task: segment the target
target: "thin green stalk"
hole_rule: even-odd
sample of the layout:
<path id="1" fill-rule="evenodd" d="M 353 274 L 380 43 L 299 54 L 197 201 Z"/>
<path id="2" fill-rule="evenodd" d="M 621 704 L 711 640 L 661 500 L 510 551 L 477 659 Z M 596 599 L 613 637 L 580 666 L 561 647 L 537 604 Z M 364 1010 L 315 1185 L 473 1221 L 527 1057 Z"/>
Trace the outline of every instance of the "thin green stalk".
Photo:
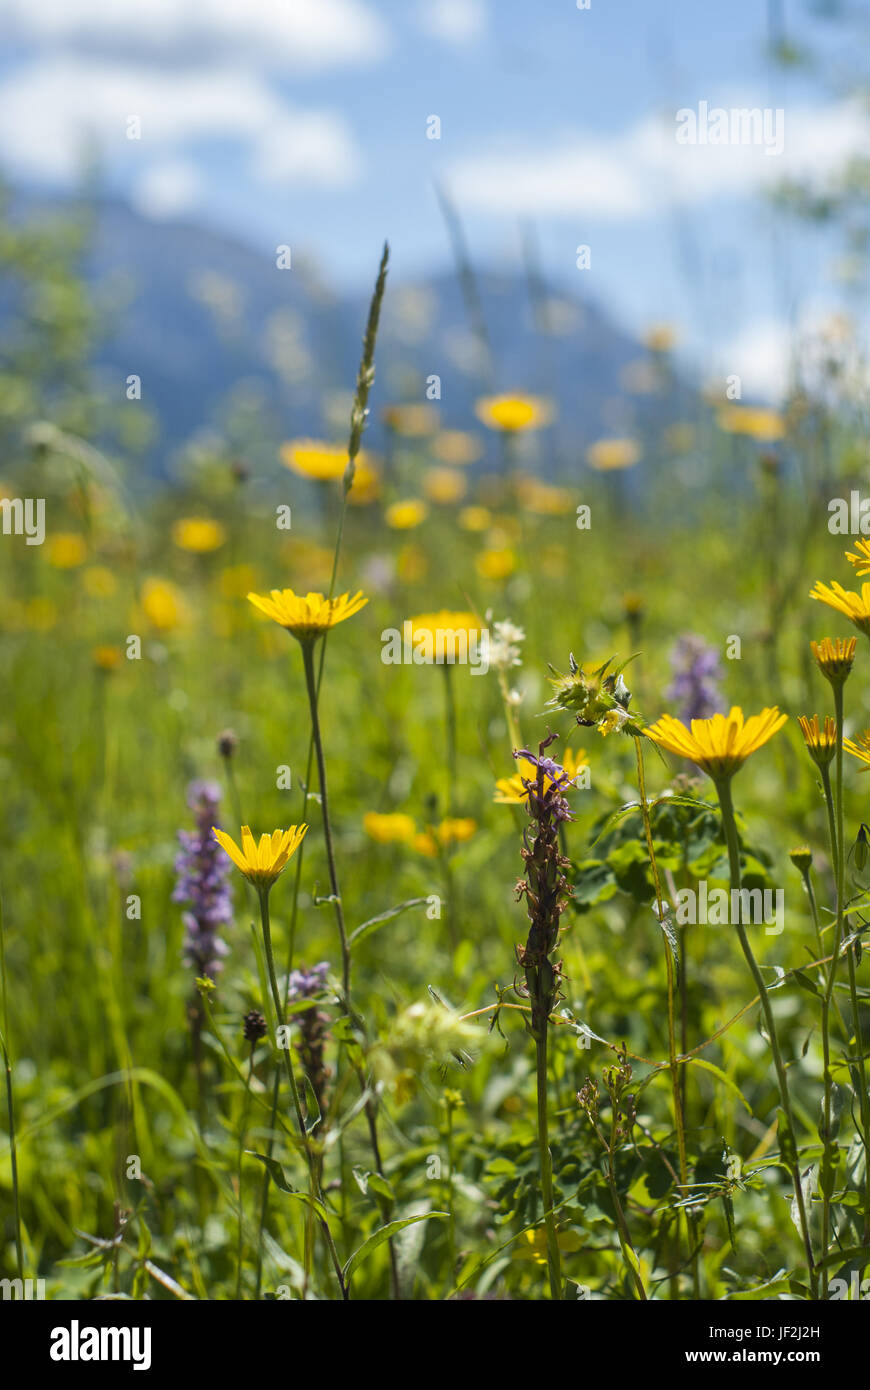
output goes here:
<path id="1" fill-rule="evenodd" d="M 323 1200 L 317 1176 L 316 1160 L 305 1125 L 298 1087 L 293 1070 L 290 1047 L 282 1048 L 294 1109 L 309 1170 L 311 1199 L 322 1204 Z M 259 895 L 265 954 L 276 1017 L 276 1026 L 281 1026 L 284 1016 L 275 968 L 272 944 L 269 907 L 269 888 L 261 888 Z M 347 1301 L 348 1295 L 341 1264 L 327 1220 L 321 1217 L 320 1222 L 331 1261 L 337 1277 L 342 1298 Z"/>
<path id="2" fill-rule="evenodd" d="M 870 1100 L 868 1096 L 866 1068 L 858 997 L 854 945 L 848 949 L 847 963 L 853 1027 L 860 1087 L 859 1104 L 864 1152 L 864 1181 L 863 1244 L 870 1242 L 870 1153 L 867 1148 L 870 1137 Z M 829 982 L 829 991 L 833 989 L 834 974 L 844 936 L 845 922 L 845 845 L 843 779 L 843 717 L 844 709 L 843 682 L 832 683 L 833 687 L 837 732 L 836 776 L 837 828 L 837 894 L 838 898 L 837 935 Z"/>
<path id="3" fill-rule="evenodd" d="M 2 1014 L 3 1024 L 0 1045 L 2 1049 L 5 1077 L 8 1120 L 9 1124 L 12 1188 L 13 1196 L 13 1217 L 18 1278 L 24 1279 L 24 1262 L 21 1229 L 21 1218 L 13 1087 L 11 1056 L 9 1049 L 9 1029 L 7 975 L 5 947 L 5 926 L 1 892 L 0 894 L 0 993 L 2 997 Z"/>
<path id="4" fill-rule="evenodd" d="M 453 820 L 455 816 L 455 791 L 457 783 L 457 728 L 456 711 L 451 664 L 445 661 L 442 668 L 444 675 L 447 789 L 445 804 L 448 819 Z M 447 926 L 451 944 L 454 950 L 458 943 L 456 927 L 455 884 L 452 871 L 452 858 L 453 846 L 452 835 L 447 835 L 443 851 L 443 857 L 445 877 L 445 895 L 447 899 Z"/>
<path id="5" fill-rule="evenodd" d="M 552 1175 L 552 1164 L 549 1146 L 547 1091 L 547 1048 L 549 1021 L 544 1017 L 535 1033 L 536 1055 L 537 1126 L 541 1185 L 547 1248 L 548 1271 L 551 1297 L 554 1301 L 562 1301 L 562 1281 L 560 1257 L 554 1212 L 554 1197 Z"/>
<path id="6" fill-rule="evenodd" d="M 667 985 L 668 1052 L 673 1100 L 674 1119 L 678 1150 L 681 1198 L 687 1195 L 688 1170 L 683 1107 L 683 1070 L 677 1060 L 676 1031 L 675 980 L 674 962 L 669 940 L 664 938 Z M 640 802 L 647 846 L 653 877 L 658 919 L 664 935 L 665 922 L 664 906 L 653 840 L 651 821 L 647 802 L 641 737 L 634 735 Z M 686 1208 L 686 1221 L 688 1248 L 693 1248 L 691 1219 Z M 693 1276 L 695 1296 L 699 1297 L 698 1282 L 698 1264 L 696 1256 L 693 1260 Z"/>
<path id="7" fill-rule="evenodd" d="M 799 1224 L 813 1301 L 818 1298 L 818 1277 L 814 1262 L 805 1201 L 801 1180 L 800 1166 L 787 1076 L 780 1049 L 773 1013 L 767 988 L 738 911 L 738 920 L 734 925 L 744 955 L 758 993 L 766 1026 L 779 1088 L 785 1132 L 781 1139 L 781 1148 L 786 1147 L 788 1151 L 784 1156 L 792 1178 Z M 728 850 L 732 893 L 741 889 L 740 852 L 729 777 L 715 782 L 721 810 L 722 824 Z"/>

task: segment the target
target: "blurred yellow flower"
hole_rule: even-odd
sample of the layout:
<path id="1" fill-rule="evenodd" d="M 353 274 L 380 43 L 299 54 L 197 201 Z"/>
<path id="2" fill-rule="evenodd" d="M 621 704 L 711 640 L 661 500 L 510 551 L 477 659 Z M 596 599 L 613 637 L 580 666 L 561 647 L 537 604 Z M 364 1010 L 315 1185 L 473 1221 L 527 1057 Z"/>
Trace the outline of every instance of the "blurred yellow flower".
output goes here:
<path id="1" fill-rule="evenodd" d="M 462 509 L 458 516 L 458 523 L 461 529 L 471 532 L 483 532 L 490 526 L 492 518 L 491 513 L 487 508 L 473 504 Z"/>
<path id="2" fill-rule="evenodd" d="M 117 581 L 113 572 L 104 566 L 91 566 L 82 571 L 82 585 L 85 591 L 90 597 L 99 598 L 105 598 L 114 595 L 117 590 Z"/>
<path id="3" fill-rule="evenodd" d="M 500 548 L 498 549 L 486 549 L 480 552 L 475 558 L 475 566 L 481 577 L 496 580 L 507 578 L 517 569 L 517 555 L 511 548 Z"/>
<path id="4" fill-rule="evenodd" d="M 320 481 L 329 481 L 341 478 L 347 468 L 348 456 L 346 448 L 311 439 L 300 439 L 286 443 L 281 447 L 280 454 L 282 463 L 292 471 L 301 476 Z"/>
<path id="5" fill-rule="evenodd" d="M 400 530 L 412 529 L 420 525 L 426 518 L 428 514 L 428 506 L 423 500 L 414 498 L 395 502 L 386 509 L 384 517 L 387 525 L 393 529 Z"/>
<path id="6" fill-rule="evenodd" d="M 357 613 L 368 601 L 359 590 L 355 595 L 346 594 L 330 599 L 319 593 L 310 592 L 305 596 L 298 595 L 291 589 L 273 589 L 268 596 L 248 593 L 248 600 L 260 611 L 301 640 L 312 640 L 320 636 L 327 630 Z"/>
<path id="7" fill-rule="evenodd" d="M 528 790 L 524 785 L 524 781 L 533 782 L 537 774 L 532 771 L 524 778 L 522 773 L 518 772 L 509 777 L 498 779 L 493 799 L 496 804 L 510 805 L 519 805 L 524 803 L 528 795 Z M 566 774 L 572 779 L 576 778 L 580 771 L 588 766 L 586 755 L 582 749 L 574 753 L 567 748 L 562 755 L 562 766 Z M 544 774 L 544 787 L 545 791 L 552 785 L 553 779 Z"/>
<path id="8" fill-rule="evenodd" d="M 416 833 L 416 826 L 412 817 L 402 813 L 388 813 L 366 812 L 363 818 L 363 826 L 366 833 L 378 843 L 412 843 Z"/>
<path id="9" fill-rule="evenodd" d="M 218 550 L 226 541 L 226 530 L 221 523 L 211 518 L 196 516 L 178 519 L 172 527 L 172 540 L 177 547 L 191 553 L 203 554 Z"/>
<path id="10" fill-rule="evenodd" d="M 241 849 L 228 834 L 216 827 L 212 831 L 215 839 L 231 860 L 254 887 L 261 891 L 270 888 L 295 853 L 304 838 L 308 828 L 308 824 L 302 823 L 285 830 L 275 830 L 271 836 L 267 833 L 263 833 L 258 846 L 248 826 L 241 826 Z"/>
<path id="11" fill-rule="evenodd" d="M 402 546 L 398 552 L 396 564 L 396 572 L 399 579 L 404 583 L 409 584 L 418 582 L 426 577 L 429 568 L 427 556 L 419 546 L 410 543 Z"/>
<path id="12" fill-rule="evenodd" d="M 219 576 L 219 589 L 222 596 L 228 599 L 246 597 L 257 581 L 257 570 L 252 564 L 242 563 L 237 565 L 229 566 L 222 569 Z"/>
<path id="13" fill-rule="evenodd" d="M 149 578 L 143 584 L 141 592 L 141 604 L 145 617 L 154 628 L 160 631 L 170 631 L 177 627 L 185 616 L 186 610 L 180 591 L 170 581 L 157 578 Z"/>
<path id="14" fill-rule="evenodd" d="M 361 451 L 357 456 L 355 463 L 355 470 L 352 487 L 348 495 L 348 502 L 353 505 L 361 506 L 366 505 L 377 499 L 381 492 L 381 477 L 379 469 L 368 455 Z"/>
<path id="15" fill-rule="evenodd" d="M 586 457 L 590 467 L 599 471 L 611 471 L 625 469 L 637 464 L 641 457 L 641 450 L 638 442 L 630 438 L 614 438 L 599 439 L 588 448 Z"/>
<path id="16" fill-rule="evenodd" d="M 675 327 L 666 323 L 652 324 L 645 332 L 643 336 L 644 345 L 651 351 L 663 353 L 672 350 L 679 336 Z"/>
<path id="17" fill-rule="evenodd" d="M 422 663 L 453 664 L 458 658 L 465 659 L 473 643 L 480 639 L 481 625 L 473 612 L 442 610 L 437 612 L 423 614 L 410 618 L 412 639 L 415 650 L 415 660 L 419 659 Z"/>
<path id="18" fill-rule="evenodd" d="M 402 436 L 413 438 L 424 437 L 435 432 L 438 422 L 438 413 L 432 405 L 421 403 L 411 403 L 409 404 L 387 406 L 382 411 L 382 419 L 389 429 Z"/>
<path id="19" fill-rule="evenodd" d="M 427 857 L 436 857 L 441 849 L 446 849 L 455 844 L 467 842 L 476 833 L 477 824 L 472 818 L 446 818 L 436 827 L 430 826 L 424 831 L 416 834 L 412 842 L 413 848 Z"/>
<path id="20" fill-rule="evenodd" d="M 738 405 L 733 403 L 721 408 L 717 413 L 716 421 L 720 428 L 729 433 L 748 436 L 758 441 L 772 442 L 781 439 L 785 433 L 785 423 L 781 415 L 769 409 Z"/>
<path id="21" fill-rule="evenodd" d="M 25 603 L 23 613 L 25 625 L 29 628 L 36 631 L 49 631 L 55 626 L 58 620 L 58 613 L 56 604 L 46 597 L 38 596 L 30 599 Z"/>
<path id="22" fill-rule="evenodd" d="M 575 510 L 575 501 L 571 492 L 567 489 L 551 485 L 532 478 L 521 478 L 517 484 L 517 497 L 523 508 L 537 515 L 567 515 Z"/>
<path id="23" fill-rule="evenodd" d="M 454 466 L 466 467 L 479 460 L 483 453 L 483 446 L 478 437 L 466 431 L 454 430 L 446 430 L 439 433 L 434 439 L 431 446 L 432 453 L 440 462 Z"/>
<path id="24" fill-rule="evenodd" d="M 543 427 L 550 423 L 555 412 L 551 403 L 539 397 L 504 394 L 479 398 L 475 404 L 475 413 L 484 425 L 493 430 L 511 433 L 516 433 Z"/>
<path id="25" fill-rule="evenodd" d="M 46 550 L 48 562 L 53 566 L 60 569 L 69 569 L 77 567 L 84 563 L 87 556 L 87 546 L 83 536 L 76 533 L 58 533 L 48 539 Z"/>
<path id="26" fill-rule="evenodd" d="M 467 491 L 467 479 L 461 474 L 450 468 L 432 467 L 426 471 L 423 477 L 423 489 L 427 497 L 433 502 L 446 505 L 452 504 L 462 499 Z"/>
<path id="27" fill-rule="evenodd" d="M 118 669 L 121 665 L 123 660 L 123 652 L 117 646 L 107 645 L 99 645 L 92 650 L 92 659 L 98 670 L 108 673 Z"/>

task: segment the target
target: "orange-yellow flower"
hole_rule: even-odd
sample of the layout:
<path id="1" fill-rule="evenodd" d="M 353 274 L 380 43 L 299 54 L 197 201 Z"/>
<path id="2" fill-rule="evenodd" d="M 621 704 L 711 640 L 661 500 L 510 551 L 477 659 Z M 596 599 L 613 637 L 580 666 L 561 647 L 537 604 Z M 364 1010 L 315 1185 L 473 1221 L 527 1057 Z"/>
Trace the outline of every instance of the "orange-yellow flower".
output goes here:
<path id="1" fill-rule="evenodd" d="M 860 594 L 847 590 L 836 581 L 832 581 L 829 586 L 818 580 L 810 593 L 810 597 L 822 602 L 844 615 L 862 632 L 870 637 L 870 583 L 863 583 Z"/>
<path id="2" fill-rule="evenodd" d="M 226 542 L 226 530 L 220 522 L 210 518 L 199 516 L 179 519 L 172 527 L 172 538 L 175 546 L 192 553 L 208 553 L 218 549 Z"/>
<path id="3" fill-rule="evenodd" d="M 509 433 L 517 433 L 540 428 L 550 423 L 554 414 L 552 403 L 538 397 L 505 394 L 480 398 L 475 404 L 475 413 L 484 425 L 493 430 Z"/>
<path id="4" fill-rule="evenodd" d="M 332 481 L 342 477 L 347 467 L 348 457 L 346 448 L 311 439 L 301 439 L 284 444 L 280 450 L 281 461 L 292 471 L 301 476 L 320 481 Z"/>
<path id="5" fill-rule="evenodd" d="M 367 835 L 378 843 L 412 843 L 416 833 L 416 826 L 412 817 L 403 813 L 381 813 L 370 811 L 363 816 L 363 826 Z"/>
<path id="6" fill-rule="evenodd" d="M 262 892 L 270 888 L 298 848 L 308 830 L 308 824 L 302 823 L 285 830 L 276 830 L 270 835 L 264 832 L 258 846 L 249 826 L 241 826 L 241 848 L 237 845 L 229 834 L 217 828 L 212 830 L 215 839 L 235 865 L 255 888 Z"/>
<path id="7" fill-rule="evenodd" d="M 368 601 L 359 590 L 355 595 L 346 594 L 330 599 L 319 593 L 309 592 L 306 596 L 298 595 L 291 589 L 273 589 L 268 596 L 248 593 L 248 600 L 260 611 L 290 632 L 300 640 L 314 640 L 329 629 L 357 613 Z"/>
<path id="8" fill-rule="evenodd" d="M 715 781 L 722 781 L 736 773 L 749 756 L 765 744 L 786 722 L 787 716 L 774 707 L 766 708 L 759 714 L 745 720 L 741 707 L 733 707 L 727 716 L 718 713 L 707 719 L 692 720 L 690 728 L 667 713 L 645 730 L 648 737 L 664 749 L 694 762 Z"/>
<path id="9" fill-rule="evenodd" d="M 629 438 L 607 438 L 596 441 L 587 449 L 587 461 L 592 468 L 598 471 L 613 471 L 625 469 L 637 464 L 641 457 L 641 450 L 637 441 Z"/>
<path id="10" fill-rule="evenodd" d="M 393 529 L 402 530 L 413 529 L 420 525 L 426 518 L 428 514 L 428 507 L 424 500 L 413 498 L 395 502 L 386 509 L 384 517 L 387 525 Z"/>

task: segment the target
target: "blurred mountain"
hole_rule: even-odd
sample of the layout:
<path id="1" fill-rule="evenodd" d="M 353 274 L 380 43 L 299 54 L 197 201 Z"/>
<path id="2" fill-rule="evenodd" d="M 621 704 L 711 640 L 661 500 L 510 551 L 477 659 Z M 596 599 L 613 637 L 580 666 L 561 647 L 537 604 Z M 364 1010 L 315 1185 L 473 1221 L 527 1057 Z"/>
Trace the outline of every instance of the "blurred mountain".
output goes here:
<path id="1" fill-rule="evenodd" d="M 141 377 L 142 399 L 158 422 L 158 435 L 147 462 L 156 476 L 171 474 L 174 456 L 190 441 L 213 429 L 241 450 L 246 446 L 235 420 L 255 421 L 260 445 L 300 435 L 343 437 L 368 306 L 367 295 L 336 296 L 316 267 L 293 248 L 291 268 L 278 269 L 276 258 L 204 228 L 181 221 L 150 222 L 122 202 L 105 200 L 94 207 L 93 235 L 84 273 L 109 307 L 96 363 L 105 388 L 123 397 L 130 374 Z M 649 354 L 610 321 L 596 304 L 530 285 L 526 275 L 483 272 L 476 277 L 497 388 L 546 395 L 557 403 L 556 471 L 568 471 L 587 443 L 604 436 L 628 434 L 675 415 L 681 397 L 694 400 L 690 389 L 653 371 Z M 473 402 L 489 388 L 484 354 L 471 330 L 458 279 L 450 269 L 417 284 L 389 281 L 378 348 L 376 411 L 388 403 L 425 400 L 427 378 L 440 377 L 440 411 L 445 428 L 474 428 Z M 69 214 L 70 204 L 20 194 L 15 200 L 16 219 Z M 380 441 L 380 421 L 374 419 L 366 441 L 376 449 Z"/>

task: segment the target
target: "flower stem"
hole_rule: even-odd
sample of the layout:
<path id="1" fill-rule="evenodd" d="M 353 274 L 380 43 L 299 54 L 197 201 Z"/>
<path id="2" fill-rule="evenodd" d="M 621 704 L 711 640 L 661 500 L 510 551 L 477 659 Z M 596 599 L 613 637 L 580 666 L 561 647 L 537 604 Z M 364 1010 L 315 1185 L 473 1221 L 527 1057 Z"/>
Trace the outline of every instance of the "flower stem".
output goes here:
<path id="1" fill-rule="evenodd" d="M 536 1056 L 537 1122 L 540 1174 L 546 1236 L 548 1269 L 551 1298 L 555 1301 L 562 1301 L 562 1282 L 560 1256 L 553 1210 L 554 1201 L 552 1175 L 552 1164 L 549 1146 L 547 1093 L 547 1058 L 548 1018 L 539 1019 L 535 1034 Z"/>
<path id="2" fill-rule="evenodd" d="M 801 1175 L 787 1075 L 781 1053 L 768 991 L 738 911 L 735 930 L 761 1002 L 779 1088 L 785 1132 L 781 1139 L 781 1147 L 787 1147 L 786 1163 L 792 1178 L 797 1213 L 813 1300 L 818 1299 L 818 1279 L 814 1262 Z M 741 886 L 740 851 L 729 778 L 715 782 L 721 810 L 722 822 L 729 858 L 731 889 L 739 894 Z"/>
<path id="3" fill-rule="evenodd" d="M 7 975 L 5 951 L 5 926 L 2 904 L 2 895 L 0 895 L 0 1004 L 2 1008 L 2 1035 L 1 1042 L 5 1079 L 9 1130 L 13 1203 L 13 1217 L 18 1278 L 24 1279 L 24 1265 L 21 1222 L 19 1184 L 11 1054 L 9 1050 L 9 1035 Z"/>

